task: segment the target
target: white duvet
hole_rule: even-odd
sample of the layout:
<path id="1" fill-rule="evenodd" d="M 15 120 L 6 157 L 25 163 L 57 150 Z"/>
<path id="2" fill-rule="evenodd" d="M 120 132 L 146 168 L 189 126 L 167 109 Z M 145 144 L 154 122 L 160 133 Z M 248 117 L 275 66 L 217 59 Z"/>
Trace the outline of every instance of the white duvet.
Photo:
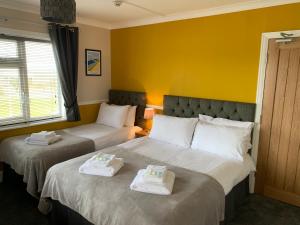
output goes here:
<path id="1" fill-rule="evenodd" d="M 252 159 L 249 154 L 245 155 L 244 160 L 245 161 L 231 160 L 203 151 L 189 149 L 159 141 L 146 137 L 132 140 L 120 145 L 121 147 L 130 149 L 137 153 L 169 164 L 209 175 L 216 179 L 222 186 L 224 189 L 226 195 L 231 191 L 233 187 L 243 180 L 253 171 L 255 171 L 255 167 Z"/>
<path id="2" fill-rule="evenodd" d="M 128 140 L 133 139 L 135 135 L 135 131 L 138 127 L 128 127 L 116 128 L 100 124 L 94 123 L 91 124 L 83 125 L 71 128 L 65 129 L 63 130 L 66 132 L 75 136 L 86 138 L 93 140 L 95 144 L 96 150 L 98 150 L 125 142 Z"/>

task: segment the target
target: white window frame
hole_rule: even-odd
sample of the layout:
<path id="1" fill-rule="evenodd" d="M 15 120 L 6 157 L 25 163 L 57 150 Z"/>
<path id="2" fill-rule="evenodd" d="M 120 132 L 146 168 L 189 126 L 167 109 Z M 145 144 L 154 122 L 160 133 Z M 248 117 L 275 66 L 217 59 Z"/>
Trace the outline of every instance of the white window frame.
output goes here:
<path id="1" fill-rule="evenodd" d="M 20 96 L 22 103 L 22 116 L 13 118 L 5 119 L 0 119 L 0 130 L 4 129 L 8 126 L 12 126 L 27 125 L 31 123 L 36 124 L 38 122 L 45 123 L 48 121 L 52 121 L 65 120 L 65 111 L 63 105 L 63 101 L 60 82 L 58 77 L 57 100 L 58 98 L 58 114 L 49 116 L 30 118 L 30 104 L 29 97 L 28 80 L 26 58 L 25 45 L 25 41 L 31 41 L 45 43 L 50 43 L 50 40 L 44 39 L 46 38 L 37 39 L 29 37 L 21 37 L 2 34 L 1 33 L 0 38 L 13 40 L 17 41 L 18 45 L 19 57 L 17 58 L 0 58 L 1 63 L 0 68 L 10 68 L 8 67 L 19 69 L 20 82 L 21 96 Z M 21 59 L 20 56 L 24 56 Z"/>

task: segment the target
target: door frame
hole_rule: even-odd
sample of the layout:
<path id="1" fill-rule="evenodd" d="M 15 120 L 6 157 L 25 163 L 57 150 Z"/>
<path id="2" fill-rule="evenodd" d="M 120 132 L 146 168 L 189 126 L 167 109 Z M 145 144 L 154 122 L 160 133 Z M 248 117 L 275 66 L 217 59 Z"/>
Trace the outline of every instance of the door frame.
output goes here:
<path id="1" fill-rule="evenodd" d="M 282 31 L 274 32 L 262 33 L 260 53 L 259 67 L 258 76 L 256 96 L 256 104 L 255 121 L 255 125 L 253 133 L 253 142 L 252 157 L 254 160 L 256 166 L 257 166 L 258 148 L 259 144 L 260 126 L 262 110 L 264 87 L 266 74 L 266 70 L 268 59 L 267 57 L 269 40 L 272 39 L 282 38 L 281 33 L 293 34 L 293 37 L 300 37 L 300 30 L 292 30 L 288 31 Z M 252 193 L 254 192 L 255 182 L 255 175 L 251 173 L 250 180 L 250 192 Z"/>

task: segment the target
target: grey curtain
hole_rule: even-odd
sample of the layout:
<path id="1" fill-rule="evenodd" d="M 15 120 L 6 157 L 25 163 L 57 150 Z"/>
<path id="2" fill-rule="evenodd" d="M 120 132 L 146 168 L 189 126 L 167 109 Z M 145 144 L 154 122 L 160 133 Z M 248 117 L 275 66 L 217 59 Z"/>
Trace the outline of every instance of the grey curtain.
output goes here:
<path id="1" fill-rule="evenodd" d="M 78 68 L 78 28 L 76 27 L 63 26 L 58 24 L 49 24 L 48 27 L 50 38 L 53 46 L 55 58 L 57 66 L 63 96 L 65 104 L 64 104 L 66 111 L 67 121 L 80 121 L 80 114 L 77 99 L 77 90 Z"/>

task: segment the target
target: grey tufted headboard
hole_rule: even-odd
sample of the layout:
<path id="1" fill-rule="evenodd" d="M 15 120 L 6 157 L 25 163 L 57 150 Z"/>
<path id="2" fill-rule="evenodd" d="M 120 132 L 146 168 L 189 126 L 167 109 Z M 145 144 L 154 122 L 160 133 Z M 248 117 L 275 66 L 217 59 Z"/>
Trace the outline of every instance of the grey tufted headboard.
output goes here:
<path id="1" fill-rule="evenodd" d="M 135 125 L 137 125 L 141 127 L 144 127 L 145 120 L 144 119 L 144 111 L 146 107 L 146 93 L 144 92 L 124 91 L 120 90 L 110 90 L 109 93 L 109 104 L 124 105 L 135 105 L 137 106 L 136 115 Z"/>
<path id="2" fill-rule="evenodd" d="M 214 117 L 226 118 L 228 119 L 240 121 L 249 121 L 253 122 L 255 117 L 255 111 L 256 105 L 249 103 L 245 103 L 226 101 L 206 99 L 187 97 L 166 95 L 164 97 L 164 106 L 163 113 L 166 115 L 180 117 L 198 117 L 198 114 L 202 114 L 207 115 Z"/>

